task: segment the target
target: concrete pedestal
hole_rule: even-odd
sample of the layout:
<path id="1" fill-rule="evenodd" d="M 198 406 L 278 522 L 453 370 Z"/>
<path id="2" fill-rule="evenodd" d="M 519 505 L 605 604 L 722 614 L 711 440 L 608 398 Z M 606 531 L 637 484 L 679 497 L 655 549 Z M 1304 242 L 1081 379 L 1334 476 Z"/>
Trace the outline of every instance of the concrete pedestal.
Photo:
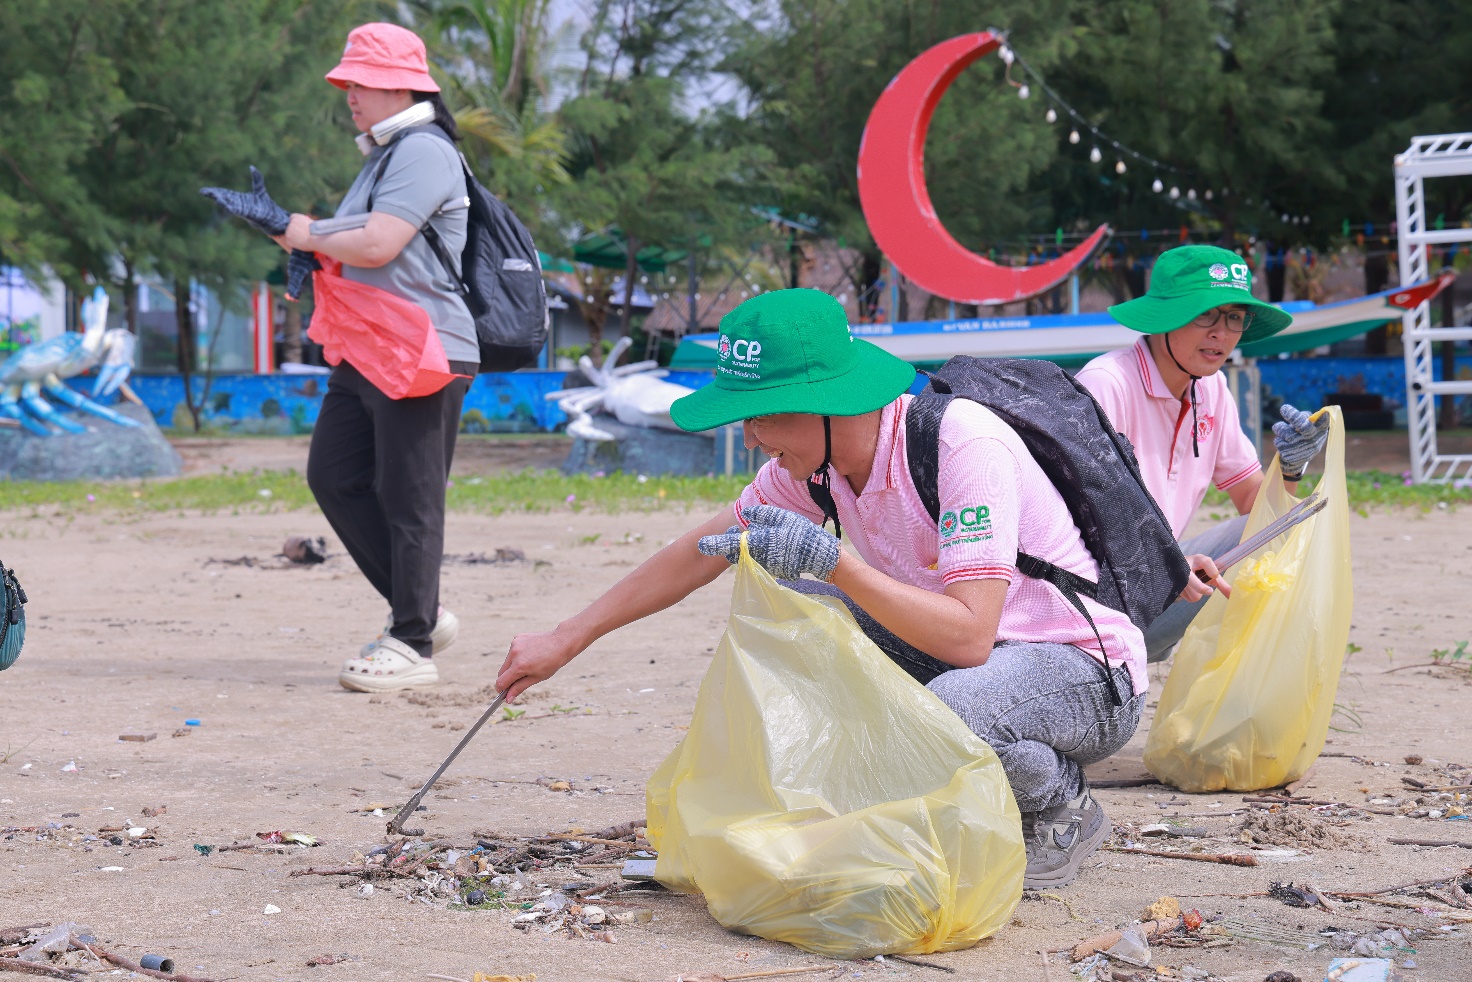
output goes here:
<path id="1" fill-rule="evenodd" d="M 143 424 L 138 428 L 118 426 L 87 413 L 67 412 L 69 418 L 87 427 L 83 434 L 57 433 L 48 437 L 40 437 L 22 429 L 0 427 L 0 479 L 50 481 L 177 476 L 182 468 L 182 460 L 165 438 L 146 408 L 129 403 L 119 403 L 111 408 Z"/>

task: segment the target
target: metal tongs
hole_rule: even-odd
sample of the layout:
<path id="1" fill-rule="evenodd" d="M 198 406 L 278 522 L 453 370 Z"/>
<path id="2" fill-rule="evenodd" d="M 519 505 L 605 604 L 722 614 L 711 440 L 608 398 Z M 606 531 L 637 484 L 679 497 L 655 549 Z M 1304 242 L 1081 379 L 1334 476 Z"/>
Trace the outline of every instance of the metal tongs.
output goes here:
<path id="1" fill-rule="evenodd" d="M 425 833 L 423 829 L 403 829 L 403 823 L 412 814 L 435 783 L 497 710 L 506 702 L 506 693 L 500 693 L 496 699 L 459 742 L 440 766 L 423 786 L 401 809 L 387 825 L 387 834 L 392 835 L 421 836 Z"/>
<path id="2" fill-rule="evenodd" d="M 1305 521 L 1326 507 L 1328 500 L 1315 492 L 1258 532 L 1215 561 L 1219 573 L 1223 573 L 1229 568 L 1258 550 L 1289 529 Z M 1202 570 L 1195 570 L 1195 575 L 1203 582 L 1209 583 L 1213 579 Z"/>

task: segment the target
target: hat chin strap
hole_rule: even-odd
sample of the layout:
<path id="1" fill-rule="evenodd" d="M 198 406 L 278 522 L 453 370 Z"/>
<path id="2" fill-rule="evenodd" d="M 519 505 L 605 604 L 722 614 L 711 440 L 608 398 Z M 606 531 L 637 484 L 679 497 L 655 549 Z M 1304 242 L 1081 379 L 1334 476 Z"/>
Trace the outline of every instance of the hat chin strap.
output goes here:
<path id="1" fill-rule="evenodd" d="M 830 469 L 832 458 L 831 419 L 830 415 L 823 415 L 825 447 L 825 454 L 822 462 L 809 478 L 810 482 L 817 484 L 827 492 L 823 497 L 824 524 L 830 519 L 834 523 L 835 535 L 841 539 L 841 525 L 837 512 L 836 503 L 832 495 Z"/>
<path id="2" fill-rule="evenodd" d="M 1168 354 L 1179 370 L 1188 375 L 1190 380 L 1189 391 L 1189 396 L 1192 412 L 1192 434 L 1193 456 L 1199 458 L 1197 407 L 1197 397 L 1196 384 L 1201 377 L 1191 372 L 1182 365 L 1173 353 L 1169 338 L 1169 332 L 1162 335 Z"/>

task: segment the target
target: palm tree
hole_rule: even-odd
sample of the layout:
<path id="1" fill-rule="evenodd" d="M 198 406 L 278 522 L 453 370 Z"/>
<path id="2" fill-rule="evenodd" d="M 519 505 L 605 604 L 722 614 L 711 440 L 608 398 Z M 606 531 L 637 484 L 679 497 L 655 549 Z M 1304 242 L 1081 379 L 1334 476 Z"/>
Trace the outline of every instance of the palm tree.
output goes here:
<path id="1" fill-rule="evenodd" d="M 547 23 L 550 0 L 420 0 L 412 5 L 418 27 L 428 40 L 431 58 L 449 79 L 447 97 L 466 142 L 466 157 L 488 188 L 508 201 L 528 223 L 536 227 L 536 197 L 550 187 L 567 182 L 567 135 L 555 114 L 546 111 L 547 84 L 543 58 L 553 38 Z"/>

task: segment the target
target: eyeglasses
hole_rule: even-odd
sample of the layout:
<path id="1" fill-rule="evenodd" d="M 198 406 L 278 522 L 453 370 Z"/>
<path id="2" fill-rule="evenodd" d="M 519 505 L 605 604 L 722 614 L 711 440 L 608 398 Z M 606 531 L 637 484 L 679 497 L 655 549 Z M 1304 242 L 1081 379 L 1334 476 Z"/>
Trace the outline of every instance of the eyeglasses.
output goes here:
<path id="1" fill-rule="evenodd" d="M 1250 326 L 1254 317 L 1251 311 L 1218 307 L 1201 314 L 1196 317 L 1190 322 L 1193 327 L 1209 330 L 1215 328 L 1224 316 L 1226 330 L 1230 333 L 1240 335 L 1244 333 Z"/>

